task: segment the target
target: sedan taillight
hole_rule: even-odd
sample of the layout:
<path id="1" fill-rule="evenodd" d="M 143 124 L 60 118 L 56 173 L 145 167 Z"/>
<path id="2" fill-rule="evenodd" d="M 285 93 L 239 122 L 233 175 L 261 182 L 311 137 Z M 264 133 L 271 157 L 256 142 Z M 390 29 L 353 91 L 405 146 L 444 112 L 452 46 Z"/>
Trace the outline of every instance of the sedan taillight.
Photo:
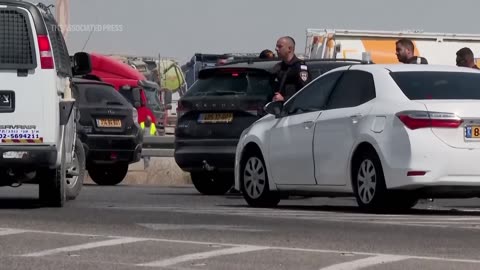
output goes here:
<path id="1" fill-rule="evenodd" d="M 413 130 L 421 128 L 458 128 L 462 124 L 463 120 L 453 113 L 441 112 L 415 111 L 405 111 L 395 114 L 401 120 L 404 125 Z"/>

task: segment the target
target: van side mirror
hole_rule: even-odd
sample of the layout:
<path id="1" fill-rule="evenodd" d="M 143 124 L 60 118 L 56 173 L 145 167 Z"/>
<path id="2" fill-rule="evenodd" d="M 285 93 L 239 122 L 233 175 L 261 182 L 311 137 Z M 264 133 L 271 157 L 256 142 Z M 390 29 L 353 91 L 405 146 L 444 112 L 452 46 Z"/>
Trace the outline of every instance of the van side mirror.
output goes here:
<path id="1" fill-rule="evenodd" d="M 89 54 L 84 52 L 79 52 L 74 54 L 73 59 L 73 63 L 72 72 L 74 76 L 79 75 L 85 75 L 89 74 L 92 70 L 91 60 Z"/>
<path id="2" fill-rule="evenodd" d="M 283 108 L 283 101 L 272 101 L 265 105 L 264 110 L 269 114 L 276 115 L 274 116 L 278 117 L 281 115 Z"/>
<path id="3" fill-rule="evenodd" d="M 134 104 L 134 107 L 137 108 L 141 107 L 142 101 L 141 103 L 141 98 L 140 89 L 138 88 L 133 88 L 132 91 L 133 100 Z"/>

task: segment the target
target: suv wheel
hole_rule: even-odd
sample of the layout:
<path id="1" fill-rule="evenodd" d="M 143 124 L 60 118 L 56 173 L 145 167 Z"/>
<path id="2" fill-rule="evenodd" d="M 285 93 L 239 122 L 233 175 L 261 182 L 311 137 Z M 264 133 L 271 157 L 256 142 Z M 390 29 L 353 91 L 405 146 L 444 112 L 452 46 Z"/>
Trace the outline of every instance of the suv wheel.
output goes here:
<path id="1" fill-rule="evenodd" d="M 265 163 L 260 153 L 253 153 L 246 156 L 241 165 L 240 177 L 242 194 L 249 205 L 255 207 L 275 207 L 280 201 L 280 196 L 269 189 L 268 177 Z"/>
<path id="2" fill-rule="evenodd" d="M 94 182 L 98 185 L 116 185 L 122 182 L 128 172 L 129 165 L 126 163 L 118 163 L 120 164 L 106 165 L 94 165 L 88 168 L 89 175 Z"/>
<path id="3" fill-rule="evenodd" d="M 193 184 L 197 190 L 201 193 L 205 195 L 222 195 L 231 189 L 233 185 L 234 179 L 233 175 L 228 173 L 208 172 L 192 172 L 191 177 Z"/>

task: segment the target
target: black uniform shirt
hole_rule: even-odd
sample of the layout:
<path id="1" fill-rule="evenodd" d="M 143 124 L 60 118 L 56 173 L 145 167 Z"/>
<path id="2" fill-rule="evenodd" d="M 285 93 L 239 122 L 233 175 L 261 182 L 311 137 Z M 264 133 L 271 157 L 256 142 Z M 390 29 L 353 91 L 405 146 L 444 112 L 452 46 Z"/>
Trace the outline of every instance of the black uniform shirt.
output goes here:
<path id="1" fill-rule="evenodd" d="M 285 101 L 293 95 L 311 81 L 311 75 L 305 62 L 294 56 L 291 61 L 287 64 L 283 61 L 279 63 L 274 66 L 273 70 L 275 74 L 274 81 L 274 91 L 279 93 L 284 97 Z M 282 83 L 283 79 L 285 81 Z"/>

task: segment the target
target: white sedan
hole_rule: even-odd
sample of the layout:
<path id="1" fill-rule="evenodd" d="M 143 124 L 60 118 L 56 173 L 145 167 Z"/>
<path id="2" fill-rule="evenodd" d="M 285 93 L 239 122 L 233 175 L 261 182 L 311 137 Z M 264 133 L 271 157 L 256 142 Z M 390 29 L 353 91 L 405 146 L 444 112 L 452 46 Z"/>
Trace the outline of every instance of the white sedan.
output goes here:
<path id="1" fill-rule="evenodd" d="M 284 195 L 326 196 L 333 197 L 354 195 L 359 206 L 366 210 L 393 209 L 390 207 L 412 208 L 420 198 L 463 198 L 480 196 L 480 70 L 444 66 L 399 64 L 395 65 L 356 65 L 337 68 L 317 78 L 286 102 L 270 102 L 265 108 L 268 114 L 244 131 L 237 146 L 235 166 L 235 188 L 241 191 L 249 206 L 267 207 L 276 206 Z"/>

